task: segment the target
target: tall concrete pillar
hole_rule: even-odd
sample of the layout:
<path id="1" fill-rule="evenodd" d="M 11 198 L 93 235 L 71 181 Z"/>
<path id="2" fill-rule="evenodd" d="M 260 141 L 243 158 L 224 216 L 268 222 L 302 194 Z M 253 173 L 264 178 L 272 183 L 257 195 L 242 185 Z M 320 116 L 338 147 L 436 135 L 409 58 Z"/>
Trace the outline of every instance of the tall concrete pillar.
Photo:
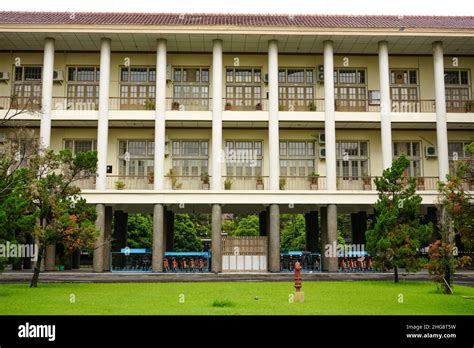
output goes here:
<path id="1" fill-rule="evenodd" d="M 222 239 L 221 233 L 222 225 L 222 207 L 218 204 L 213 204 L 212 207 L 212 253 L 211 258 L 212 268 L 212 272 L 217 273 L 222 272 L 222 245 L 221 247 Z"/>
<path id="2" fill-rule="evenodd" d="M 162 204 L 155 204 L 153 214 L 153 238 L 152 261 L 152 272 L 163 272 L 163 266 L 164 244 L 164 208 Z"/>
<path id="3" fill-rule="evenodd" d="M 323 263 L 322 267 L 323 271 L 327 272 L 328 270 L 328 263 L 327 259 L 325 255 L 326 247 L 328 243 L 327 232 L 328 234 L 327 217 L 327 208 L 325 207 L 321 207 L 320 210 L 320 215 L 321 219 L 320 223 L 321 237 L 321 252 Z"/>
<path id="4" fill-rule="evenodd" d="M 333 246 L 332 251 L 333 253 L 328 257 L 326 257 L 328 270 L 330 272 L 337 272 L 338 268 L 338 261 L 336 253 L 336 250 L 334 250 L 334 246 L 337 246 L 337 206 L 334 204 L 329 204 L 327 207 L 327 243 L 332 246 Z"/>
<path id="5" fill-rule="evenodd" d="M 271 204 L 269 211 L 270 220 L 269 241 L 268 270 L 271 272 L 280 272 L 280 210 L 279 205 L 275 204 Z"/>
<path id="6" fill-rule="evenodd" d="M 268 125 L 269 137 L 269 166 L 271 169 L 269 175 L 269 185 L 271 190 L 279 190 L 280 169 L 279 158 L 279 99 L 278 76 L 278 44 L 277 40 L 270 40 L 268 44 L 268 99 L 269 121 Z"/>
<path id="7" fill-rule="evenodd" d="M 164 187 L 164 171 L 165 149 L 165 126 L 166 104 L 166 75 L 167 53 L 167 41 L 164 39 L 158 39 L 157 43 L 156 80 L 155 120 L 155 140 L 154 173 L 154 190 L 162 190 Z"/>
<path id="8" fill-rule="evenodd" d="M 213 40 L 212 71 L 212 152 L 211 190 L 221 190 L 222 180 L 222 160 L 221 156 L 222 146 L 222 87 L 223 82 L 222 73 L 223 68 L 222 57 L 222 40 Z"/>
<path id="9" fill-rule="evenodd" d="M 97 154 L 98 156 L 97 169 L 96 190 L 104 190 L 107 188 L 106 177 L 107 158 L 108 136 L 108 123 L 109 101 L 110 69 L 111 45 L 111 40 L 107 38 L 103 38 L 101 41 L 100 56 L 100 69 L 99 92 L 99 109 L 97 135 Z"/>
<path id="10" fill-rule="evenodd" d="M 335 108 L 334 85 L 334 72 L 333 49 L 333 42 L 328 40 L 324 42 L 324 86 L 325 108 L 325 127 L 326 169 L 327 190 L 332 191 L 337 190 L 337 186 L 336 153 L 336 141 L 335 118 Z"/>
<path id="11" fill-rule="evenodd" d="M 112 207 L 108 206 L 105 209 L 105 219 L 104 240 L 103 267 L 104 271 L 110 271 L 111 246 L 112 232 L 113 211 Z"/>
<path id="12" fill-rule="evenodd" d="M 318 248 L 319 228 L 318 215 L 318 211 L 312 211 L 305 214 L 306 236 L 306 250 L 312 252 L 316 252 Z"/>
<path id="13" fill-rule="evenodd" d="M 433 42 L 434 81 L 435 85 L 436 126 L 438 154 L 438 163 L 439 179 L 444 182 L 449 172 L 448 138 L 447 133 L 446 106 L 444 71 L 444 59 L 442 42 Z"/>
<path id="14" fill-rule="evenodd" d="M 99 231 L 99 235 L 96 240 L 94 244 L 93 261 L 93 272 L 103 272 L 104 246 L 105 221 L 105 204 L 97 204 L 96 207 L 97 216 L 96 223 L 96 227 Z"/>
<path id="15" fill-rule="evenodd" d="M 266 210 L 259 212 L 259 235 L 262 236 L 268 236 L 268 211 Z"/>
<path id="16" fill-rule="evenodd" d="M 391 167 L 392 159 L 392 142 L 391 119 L 390 83 L 389 61 L 388 50 L 388 43 L 385 41 L 379 41 L 379 70 L 380 92 L 380 104 L 381 136 L 382 161 L 384 169 Z"/>
<path id="17" fill-rule="evenodd" d="M 46 38 L 44 44 L 43 70 L 42 75 L 42 111 L 40 125 L 40 136 L 41 146 L 49 149 L 51 140 L 51 122 L 52 100 L 54 65 L 55 41 L 53 38 Z"/>
<path id="18" fill-rule="evenodd" d="M 52 244 L 48 244 L 46 245 L 45 256 L 44 265 L 45 271 L 52 271 L 56 270 L 56 259 L 55 261 L 56 253 L 56 244 L 54 243 Z"/>

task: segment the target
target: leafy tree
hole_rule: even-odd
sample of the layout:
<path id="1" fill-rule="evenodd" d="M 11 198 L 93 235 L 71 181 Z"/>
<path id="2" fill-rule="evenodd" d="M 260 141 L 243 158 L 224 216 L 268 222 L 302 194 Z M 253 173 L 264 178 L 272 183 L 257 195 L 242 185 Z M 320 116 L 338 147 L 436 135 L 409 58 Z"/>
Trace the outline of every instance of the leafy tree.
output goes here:
<path id="1" fill-rule="evenodd" d="M 436 241 L 429 246 L 429 255 L 430 259 L 426 267 L 444 293 L 451 293 L 452 278 L 456 268 L 463 266 L 471 261 L 470 257 L 464 256 L 456 259 L 454 256 L 455 252 L 455 237 L 459 236 L 461 241 L 467 249 L 473 248 L 474 240 L 474 208 L 472 196 L 463 186 L 466 181 L 469 183 L 474 177 L 474 169 L 473 160 L 467 160 L 454 162 L 454 175 L 448 175 L 446 182 L 439 182 L 438 186 L 439 196 L 437 209 L 438 213 L 438 225 L 441 239 Z M 474 142 L 465 147 L 467 152 L 474 153 Z"/>
<path id="2" fill-rule="evenodd" d="M 152 248 L 152 244 L 153 222 L 151 214 L 128 214 L 128 225 L 127 223 L 128 236 L 127 245 L 131 248 Z"/>
<path id="3" fill-rule="evenodd" d="M 209 238 L 211 235 L 211 226 L 210 215 L 208 214 L 204 214 L 197 213 L 193 214 L 189 214 L 189 215 L 195 226 L 197 235 L 201 238 Z"/>
<path id="4" fill-rule="evenodd" d="M 33 235 L 38 245 L 39 254 L 30 287 L 37 287 L 40 271 L 41 262 L 44 257 L 46 245 L 58 243 L 64 245 L 66 250 L 71 252 L 78 248 L 92 248 L 98 233 L 94 224 L 96 217 L 95 207 L 87 206 L 84 199 L 80 198 L 80 189 L 73 182 L 92 176 L 96 171 L 97 156 L 96 152 L 84 152 L 74 155 L 67 149 L 56 153 L 50 150 L 38 155 L 31 159 L 27 171 L 25 184 L 35 210 L 34 215 L 38 221 L 35 225 Z"/>
<path id="5" fill-rule="evenodd" d="M 199 252 L 203 250 L 203 245 L 196 232 L 195 226 L 188 214 L 176 214 L 174 224 L 174 251 L 197 251 Z"/>
<path id="6" fill-rule="evenodd" d="M 384 269 L 394 269 L 394 281 L 398 283 L 398 269 L 403 266 L 408 271 L 416 271 L 421 267 L 423 261 L 420 255 L 420 249 L 423 243 L 428 241 L 432 233 L 432 224 L 425 225 L 421 224 L 419 215 L 422 198 L 416 192 L 416 179 L 412 177 L 405 177 L 404 173 L 409 166 L 409 162 L 403 155 L 393 162 L 391 167 L 383 171 L 383 176 L 374 180 L 378 193 L 378 198 L 374 208 L 377 213 L 375 224 L 366 232 L 368 252 L 375 256 L 375 266 Z"/>
<path id="7" fill-rule="evenodd" d="M 306 250 L 306 227 L 304 215 L 300 214 L 281 214 L 281 223 L 280 246 L 281 250 L 286 251 L 302 251 Z"/>
<path id="8" fill-rule="evenodd" d="M 249 215 L 240 219 L 233 235 L 236 236 L 258 236 L 259 234 L 259 219 L 257 215 Z"/>

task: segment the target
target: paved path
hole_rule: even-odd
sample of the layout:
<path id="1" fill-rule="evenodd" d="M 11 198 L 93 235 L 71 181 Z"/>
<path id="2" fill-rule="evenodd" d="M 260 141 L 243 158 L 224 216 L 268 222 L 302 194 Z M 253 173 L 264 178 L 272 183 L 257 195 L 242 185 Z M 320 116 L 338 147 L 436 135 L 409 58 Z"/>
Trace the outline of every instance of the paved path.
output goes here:
<path id="1" fill-rule="evenodd" d="M 99 283 L 118 282 L 124 283 L 129 282 L 210 282 L 233 281 L 293 281 L 293 273 L 224 273 L 220 274 L 206 273 L 169 273 L 165 274 L 161 273 L 118 273 L 120 272 L 93 273 L 88 270 L 76 270 L 74 271 L 50 272 L 42 272 L 40 275 L 40 282 L 78 282 L 91 283 L 95 282 Z M 349 281 L 372 280 L 393 280 L 393 273 L 303 273 L 303 281 Z M 6 271 L 0 275 L 0 283 L 24 283 L 30 281 L 32 275 L 31 271 Z M 455 277 L 455 284 L 460 284 L 474 286 L 474 271 L 465 271 L 463 272 L 458 272 Z M 400 279 L 415 280 L 430 280 L 429 275 L 425 272 L 419 272 L 415 274 L 408 274 L 400 273 Z"/>

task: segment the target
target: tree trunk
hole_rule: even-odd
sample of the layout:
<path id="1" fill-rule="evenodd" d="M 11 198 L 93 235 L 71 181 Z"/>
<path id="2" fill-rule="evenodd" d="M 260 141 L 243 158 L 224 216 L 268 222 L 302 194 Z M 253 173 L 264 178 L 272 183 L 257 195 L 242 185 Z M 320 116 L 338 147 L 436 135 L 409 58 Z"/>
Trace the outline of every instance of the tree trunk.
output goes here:
<path id="1" fill-rule="evenodd" d="M 397 283 L 399 282 L 398 267 L 396 266 L 394 266 L 394 282 Z"/>
<path id="2" fill-rule="evenodd" d="M 30 284 L 30 288 L 36 288 L 38 284 L 39 277 L 41 266 L 41 264 L 45 250 L 45 246 L 41 243 L 38 248 L 39 248 L 38 252 L 38 256 L 34 270 L 33 276 Z"/>

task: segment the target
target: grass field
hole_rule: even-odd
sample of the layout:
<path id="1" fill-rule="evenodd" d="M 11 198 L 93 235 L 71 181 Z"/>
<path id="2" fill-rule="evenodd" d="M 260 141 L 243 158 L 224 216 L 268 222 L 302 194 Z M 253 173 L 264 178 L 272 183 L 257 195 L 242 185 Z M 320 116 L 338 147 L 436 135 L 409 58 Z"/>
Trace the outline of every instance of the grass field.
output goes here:
<path id="1" fill-rule="evenodd" d="M 251 314 L 317 315 L 388 314 L 400 315 L 421 314 L 454 314 L 474 315 L 474 299 L 464 299 L 462 296 L 474 296 L 474 287 L 456 286 L 454 295 L 443 295 L 437 291 L 433 282 L 402 282 L 398 284 L 384 281 L 359 281 L 357 282 L 305 282 L 302 289 L 305 294 L 305 303 L 291 303 L 289 297 L 293 290 L 293 283 L 272 282 L 192 283 L 75 283 L 41 284 L 35 289 L 30 289 L 27 284 L 0 284 L 0 314 L 14 315 L 49 314 L 63 314 L 67 315 L 84 314 L 145 314 L 158 315 L 162 314 L 181 315 L 203 314 L 208 315 Z"/>

